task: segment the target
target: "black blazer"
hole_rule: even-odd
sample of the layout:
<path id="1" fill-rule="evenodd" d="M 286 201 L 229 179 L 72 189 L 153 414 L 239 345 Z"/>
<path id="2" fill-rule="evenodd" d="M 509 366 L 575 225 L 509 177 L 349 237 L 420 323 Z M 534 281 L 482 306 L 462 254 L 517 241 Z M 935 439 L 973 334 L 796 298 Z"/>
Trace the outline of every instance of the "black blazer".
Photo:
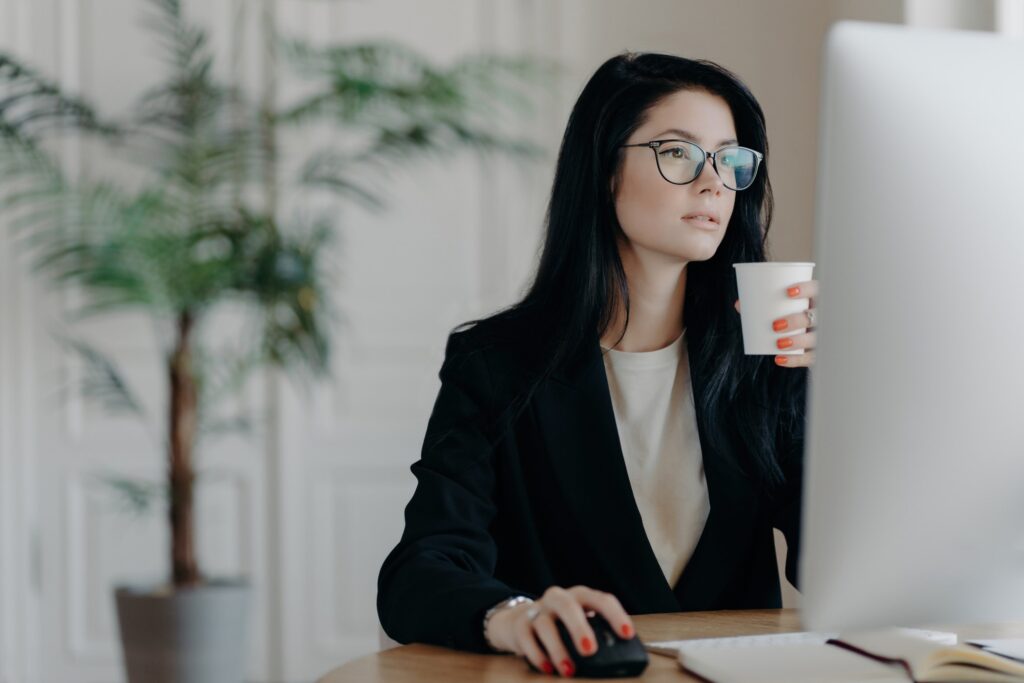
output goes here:
<path id="1" fill-rule="evenodd" d="M 585 585 L 615 594 L 630 614 L 727 609 L 774 608 L 782 606 L 772 528 L 783 530 L 789 547 L 785 573 L 795 586 L 799 541 L 803 428 L 777 447 L 793 455 L 784 489 L 771 495 L 712 452 L 699 429 L 710 502 L 709 519 L 692 556 L 675 586 L 669 585 L 647 539 L 625 468 L 597 334 L 577 359 L 541 383 L 523 411 L 500 438 L 501 418 L 496 418 L 535 368 L 528 336 L 544 333 L 521 322 L 506 329 L 483 332 L 486 322 L 450 335 L 439 375 L 442 383 L 428 424 L 421 457 L 411 468 L 419 483 L 405 511 L 406 526 L 401 540 L 385 560 L 379 574 L 377 604 L 380 621 L 387 634 L 399 642 L 422 642 L 481 652 L 489 651 L 481 633 L 485 609 L 514 594 L 537 597 L 549 586 Z M 695 397 L 699 373 L 693 372 Z"/>

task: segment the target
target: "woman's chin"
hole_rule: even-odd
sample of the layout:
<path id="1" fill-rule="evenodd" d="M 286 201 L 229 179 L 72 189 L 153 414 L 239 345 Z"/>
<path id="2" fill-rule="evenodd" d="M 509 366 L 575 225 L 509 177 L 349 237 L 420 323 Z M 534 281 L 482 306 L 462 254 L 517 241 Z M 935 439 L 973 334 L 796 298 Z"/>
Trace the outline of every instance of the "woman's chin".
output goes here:
<path id="1" fill-rule="evenodd" d="M 711 259 L 716 253 L 721 241 L 717 236 L 709 236 L 715 239 L 708 239 L 688 240 L 685 249 L 681 249 L 678 253 L 679 257 L 687 261 L 705 261 Z"/>

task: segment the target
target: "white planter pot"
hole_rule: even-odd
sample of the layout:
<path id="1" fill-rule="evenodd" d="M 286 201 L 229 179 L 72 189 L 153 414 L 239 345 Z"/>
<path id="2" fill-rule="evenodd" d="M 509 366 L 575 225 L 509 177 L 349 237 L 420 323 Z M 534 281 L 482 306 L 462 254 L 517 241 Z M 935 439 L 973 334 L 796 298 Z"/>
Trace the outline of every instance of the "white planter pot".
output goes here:
<path id="1" fill-rule="evenodd" d="M 179 589 L 162 589 L 121 586 L 114 589 L 127 679 L 131 683 L 243 683 L 247 659 L 247 632 L 250 592 L 247 582 L 209 582 L 193 588 Z"/>

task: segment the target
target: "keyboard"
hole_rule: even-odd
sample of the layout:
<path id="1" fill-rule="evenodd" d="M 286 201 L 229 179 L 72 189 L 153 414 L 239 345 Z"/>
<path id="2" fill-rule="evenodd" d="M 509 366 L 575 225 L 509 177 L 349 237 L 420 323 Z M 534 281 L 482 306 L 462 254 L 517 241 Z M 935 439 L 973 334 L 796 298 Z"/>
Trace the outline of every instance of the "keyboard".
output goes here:
<path id="1" fill-rule="evenodd" d="M 807 632 L 792 632 L 788 633 L 697 639 L 653 642 L 644 644 L 647 650 L 656 653 L 676 657 L 681 647 L 693 648 L 744 647 L 814 644 L 823 644 L 829 639 L 838 637 L 837 633 Z M 957 637 L 955 633 L 917 629 L 905 629 L 910 634 L 927 638 L 934 641 L 952 645 L 957 643 Z"/>

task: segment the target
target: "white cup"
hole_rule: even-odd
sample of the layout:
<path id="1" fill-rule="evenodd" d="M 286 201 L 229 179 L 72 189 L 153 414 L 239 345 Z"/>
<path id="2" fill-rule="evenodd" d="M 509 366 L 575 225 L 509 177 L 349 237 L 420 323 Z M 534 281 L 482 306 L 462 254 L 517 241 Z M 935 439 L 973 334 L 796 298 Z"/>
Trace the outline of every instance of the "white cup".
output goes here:
<path id="1" fill-rule="evenodd" d="M 744 348 L 745 355 L 798 355 L 804 353 L 804 349 L 782 350 L 777 347 L 778 338 L 804 333 L 805 329 L 789 329 L 780 333 L 773 330 L 773 321 L 782 317 L 807 310 L 810 304 L 808 297 L 790 298 L 786 290 L 797 283 L 811 280 L 815 263 L 801 262 L 755 262 L 733 264 L 736 271 Z"/>

